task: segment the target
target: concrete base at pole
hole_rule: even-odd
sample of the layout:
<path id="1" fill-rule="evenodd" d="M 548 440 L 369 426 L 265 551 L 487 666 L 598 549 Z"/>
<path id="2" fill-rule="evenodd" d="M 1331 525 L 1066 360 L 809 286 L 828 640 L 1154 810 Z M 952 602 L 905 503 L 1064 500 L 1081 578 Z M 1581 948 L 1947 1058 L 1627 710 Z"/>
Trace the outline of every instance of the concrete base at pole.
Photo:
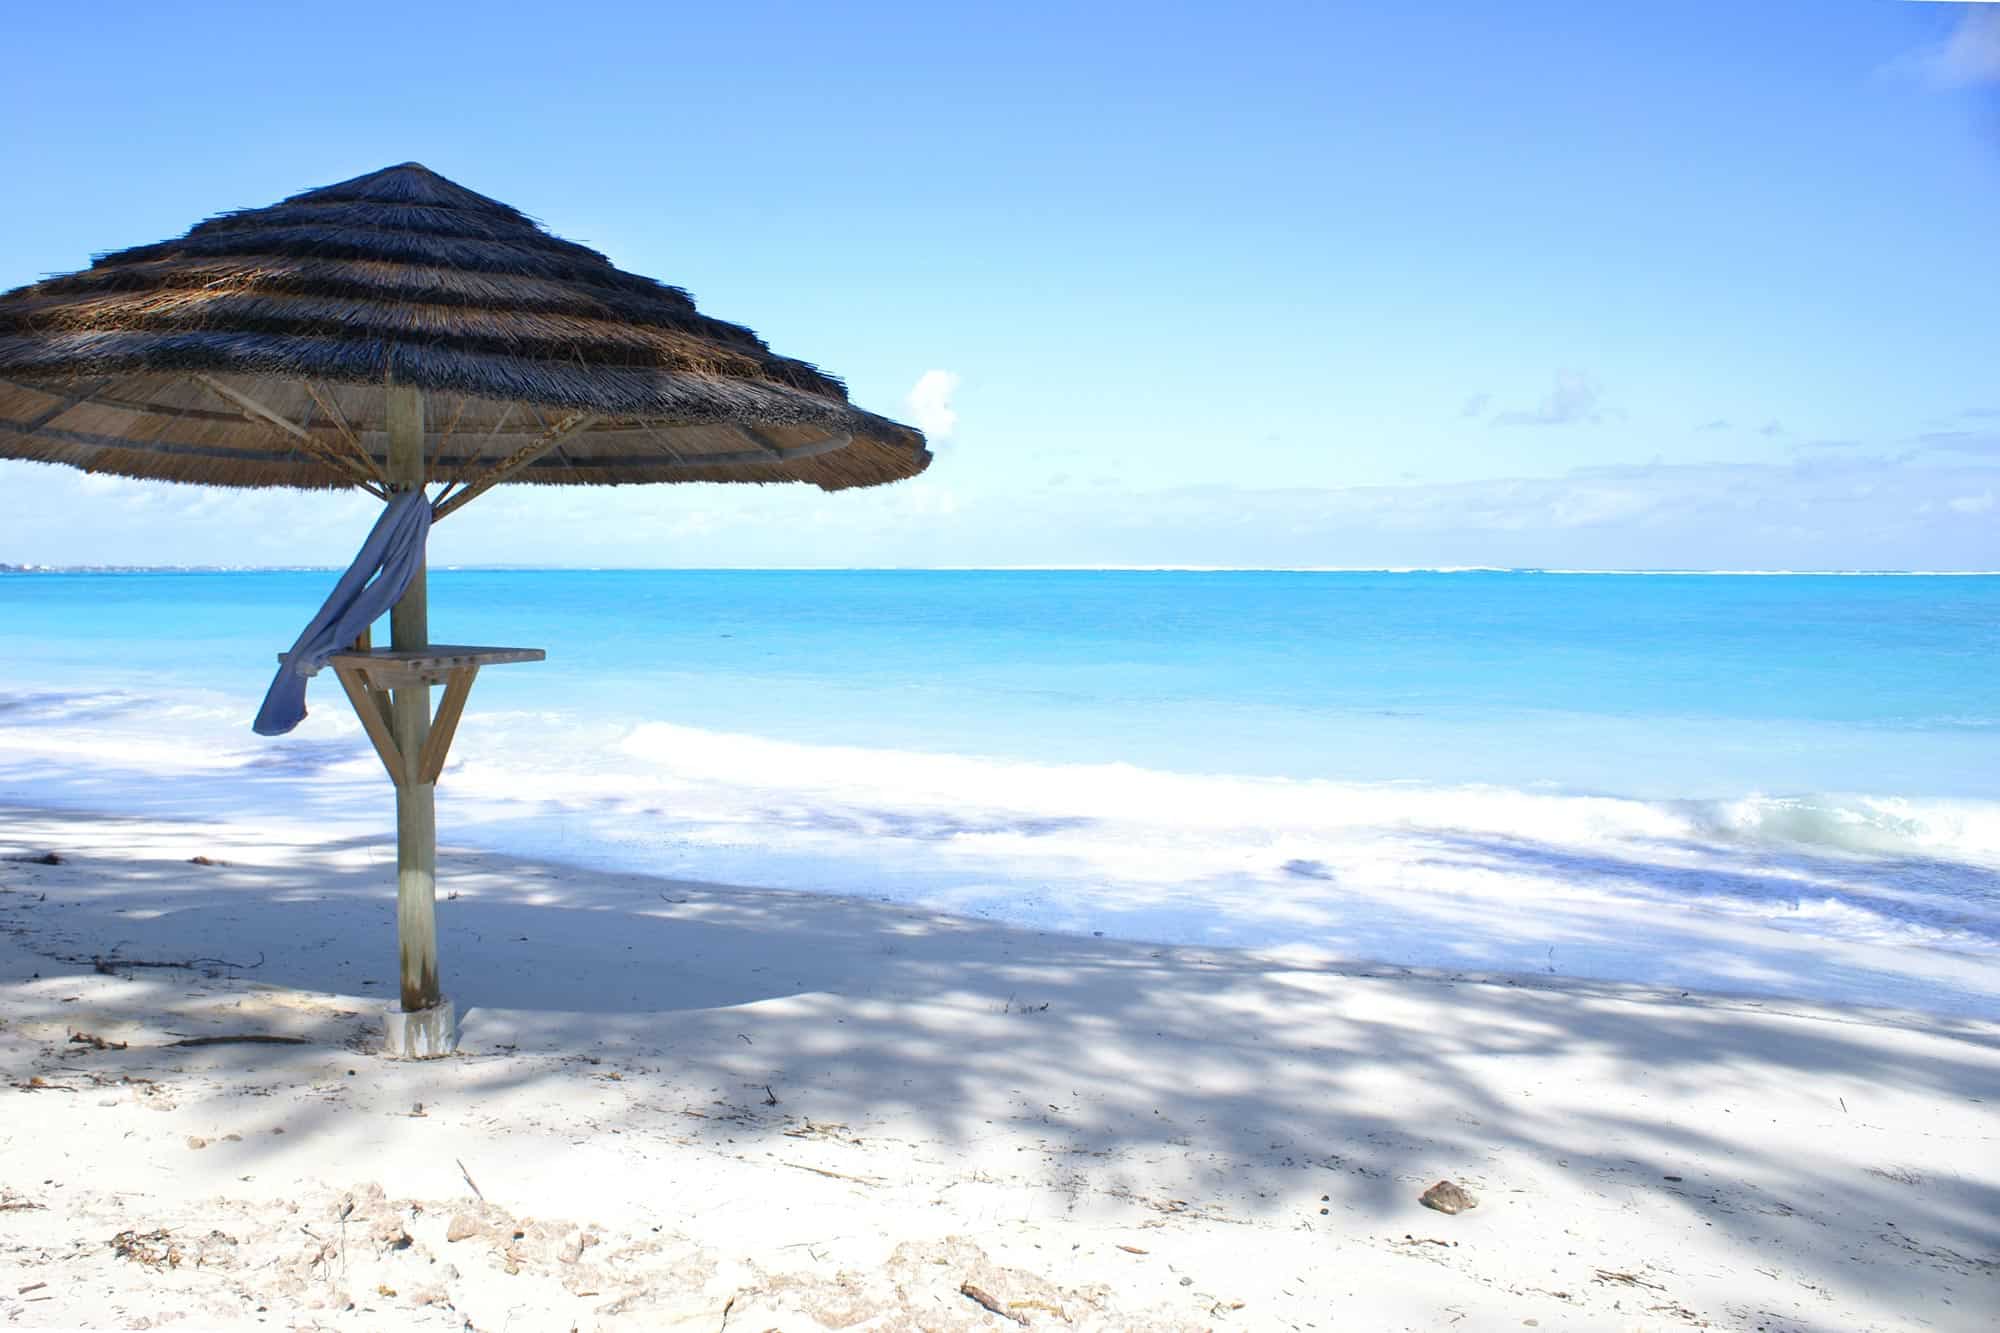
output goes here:
<path id="1" fill-rule="evenodd" d="M 398 1005 L 391 1005 L 385 1013 L 386 1043 L 383 1054 L 391 1058 L 423 1059 L 440 1058 L 451 1054 L 456 1050 L 457 1038 L 455 1007 L 449 998 L 443 998 L 437 1005 L 418 1011 L 405 1011 Z"/>

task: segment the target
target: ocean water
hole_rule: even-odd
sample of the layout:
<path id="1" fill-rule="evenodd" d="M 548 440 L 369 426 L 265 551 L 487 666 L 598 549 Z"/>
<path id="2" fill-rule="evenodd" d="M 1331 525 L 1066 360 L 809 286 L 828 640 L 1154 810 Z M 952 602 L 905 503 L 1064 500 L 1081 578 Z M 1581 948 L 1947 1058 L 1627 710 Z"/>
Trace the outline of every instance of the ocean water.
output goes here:
<path id="1" fill-rule="evenodd" d="M 441 837 L 455 843 L 623 869 L 913 901 L 1043 928 L 1462 971 L 1556 974 L 2000 1017 L 2000 577 L 1439 573 L 438 571 L 430 577 L 434 640 L 546 647 L 549 661 L 482 672 L 440 793 Z M 201 816 L 279 810 L 387 830 L 388 785 L 330 675 L 314 683 L 308 722 L 278 741 L 248 731 L 271 669 L 333 580 L 327 572 L 29 574 L 0 577 L 0 801 Z"/>

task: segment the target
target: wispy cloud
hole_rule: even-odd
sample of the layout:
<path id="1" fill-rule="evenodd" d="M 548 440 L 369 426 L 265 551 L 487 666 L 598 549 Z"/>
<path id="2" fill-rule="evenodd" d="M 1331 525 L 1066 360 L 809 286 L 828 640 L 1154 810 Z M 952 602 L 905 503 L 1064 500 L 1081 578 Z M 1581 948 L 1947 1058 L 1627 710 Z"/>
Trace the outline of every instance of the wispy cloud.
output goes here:
<path id="1" fill-rule="evenodd" d="M 2000 430 L 1949 430 L 1929 432 L 1918 436 L 1918 443 L 1924 451 L 1979 456 L 2000 456 Z"/>
<path id="2" fill-rule="evenodd" d="M 1941 88 L 1958 88 L 2000 82 L 2000 5 L 1968 3 L 1955 6 L 1961 11 L 1950 34 L 1943 41 L 1923 48 L 1898 62 L 1896 68 Z"/>
<path id="3" fill-rule="evenodd" d="M 1937 452 L 1902 461 L 1827 449 L 1784 463 L 1636 464 L 1579 469 L 1557 476 L 1342 488 L 1190 487 L 1164 491 L 1133 490 L 1129 478 L 1087 477 L 1027 493 L 958 492 L 942 475 L 828 496 L 809 488 L 727 486 L 603 488 L 505 487 L 486 498 L 465 525 L 444 524 L 433 538 L 433 566 L 487 563 L 727 566 L 1009 564 L 1131 564 L 1785 568 L 2000 568 L 2000 530 L 1986 496 L 2000 497 L 1994 460 Z M 62 563 L 214 562 L 346 564 L 378 507 L 367 498 L 227 491 L 126 481 L 86 494 L 81 473 L 26 463 L 0 463 L 0 489 L 16 506 L 0 542 L 0 561 Z M 111 514 L 114 523 L 80 524 L 87 514 Z"/>
<path id="4" fill-rule="evenodd" d="M 1502 478 L 1466 483 L 1306 490 L 1203 488 L 1144 497 L 1102 513 L 1103 533 L 1135 561 L 1393 566 L 1482 565 L 1564 567 L 1786 568 L 1993 568 L 2000 565 L 2000 529 L 1994 529 L 1980 503 L 1994 488 L 1991 471 L 1975 466 L 1922 466 L 1872 457 L 1825 455 L 1784 464 L 1730 463 L 1605 465 L 1545 478 Z"/>
<path id="5" fill-rule="evenodd" d="M 379 503 L 357 492 L 329 494 L 270 489 L 217 488 L 142 481 L 34 463 L 0 463 L 0 489 L 9 497 L 10 523 L 0 538 L 0 561 L 72 564 L 185 564 L 192 565 L 345 566 L 379 512 Z"/>
<path id="6" fill-rule="evenodd" d="M 1935 502 L 1962 516 L 1973 512 L 1950 501 L 1986 493 L 1976 469 L 1925 469 L 1871 457 L 1830 456 L 1788 464 L 1641 464 L 1578 469 L 1563 476 L 1404 490 L 1371 497 L 1380 526 L 1430 529 L 1475 564 L 1482 544 L 1507 564 L 1601 561 L 1608 565 L 1668 564 L 1689 567 L 1880 567 L 1936 565 L 1992 567 L 2000 539 L 1972 528 L 1950 533 L 1926 529 L 1918 513 Z"/>
<path id="7" fill-rule="evenodd" d="M 1483 392 L 1470 395 L 1465 399 L 1459 414 L 1462 419 L 1476 418 L 1482 415 L 1491 401 L 1492 394 Z"/>
<path id="8" fill-rule="evenodd" d="M 1697 431 L 1708 432 L 1720 431 L 1729 429 L 1731 424 L 1727 419 L 1715 418 L 1696 427 Z"/>
<path id="9" fill-rule="evenodd" d="M 959 374 L 947 370 L 933 369 L 925 372 L 910 390 L 905 401 L 914 424 L 935 442 L 949 439 L 955 430 L 959 418 L 952 401 L 960 383 Z"/>
<path id="10" fill-rule="evenodd" d="M 1601 422 L 1605 415 L 1601 403 L 1601 391 L 1595 380 L 1583 371 L 1558 370 L 1554 388 L 1532 409 L 1503 411 L 1492 417 L 1493 424 L 1507 426 L 1558 426 Z"/>
<path id="11" fill-rule="evenodd" d="M 1781 422 L 1774 419 L 1768 421 L 1758 430 L 1759 434 L 1768 438 L 1774 438 L 1786 434 L 1786 429 Z"/>

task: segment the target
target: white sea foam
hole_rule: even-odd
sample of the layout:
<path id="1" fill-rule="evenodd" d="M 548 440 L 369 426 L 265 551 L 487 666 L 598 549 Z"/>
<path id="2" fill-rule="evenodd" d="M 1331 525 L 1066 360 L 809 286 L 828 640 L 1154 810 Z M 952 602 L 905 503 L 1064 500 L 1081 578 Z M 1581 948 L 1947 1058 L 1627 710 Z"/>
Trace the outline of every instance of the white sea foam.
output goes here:
<path id="1" fill-rule="evenodd" d="M 636 871 L 902 899 L 1047 929 L 1086 930 L 1173 942 L 1281 949 L 1426 966 L 1548 972 L 2000 1014 L 2000 804 L 1873 795 L 1750 795 L 1724 800 L 1643 800 L 1501 787 L 1293 780 L 808 744 L 680 726 L 490 710 L 468 719 L 439 795 L 445 841 Z M 363 827 L 384 818 L 382 773 L 352 717 L 325 700 L 295 736 L 273 744 L 248 734 L 238 701 L 205 694 L 151 700 L 112 693 L 16 700 L 0 733 L 0 800 L 76 803 L 133 802 L 194 814 L 310 809 Z"/>

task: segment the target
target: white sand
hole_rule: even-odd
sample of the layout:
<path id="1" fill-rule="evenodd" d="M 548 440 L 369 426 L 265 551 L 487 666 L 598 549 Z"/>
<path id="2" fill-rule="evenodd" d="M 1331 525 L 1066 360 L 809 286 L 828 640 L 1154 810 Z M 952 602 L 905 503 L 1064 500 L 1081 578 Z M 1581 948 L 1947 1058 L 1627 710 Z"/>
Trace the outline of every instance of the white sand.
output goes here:
<path id="1" fill-rule="evenodd" d="M 1517 978 L 1427 975 L 1017 931 L 870 902 L 613 875 L 446 850 L 440 908 L 446 985 L 465 1013 L 460 1057 L 404 1064 L 369 1053 L 395 975 L 389 843 L 271 819 L 228 825 L 0 810 L 0 857 L 58 850 L 64 865 L 0 861 L 0 1186 L 0 1318 L 20 1327 L 963 1329 L 1015 1327 L 960 1292 L 968 1282 L 1034 1328 L 1990 1329 L 2000 1308 L 2000 1025 Z M 1416 1196 L 1442 1177 L 1463 1183 L 1481 1206 L 1455 1217 L 1421 1208 Z M 167 1046 L 184 1036 L 253 1033 L 305 1036 L 303 1045 Z M 108 956 L 154 962 L 204 957 L 257 967 L 93 969 Z"/>

